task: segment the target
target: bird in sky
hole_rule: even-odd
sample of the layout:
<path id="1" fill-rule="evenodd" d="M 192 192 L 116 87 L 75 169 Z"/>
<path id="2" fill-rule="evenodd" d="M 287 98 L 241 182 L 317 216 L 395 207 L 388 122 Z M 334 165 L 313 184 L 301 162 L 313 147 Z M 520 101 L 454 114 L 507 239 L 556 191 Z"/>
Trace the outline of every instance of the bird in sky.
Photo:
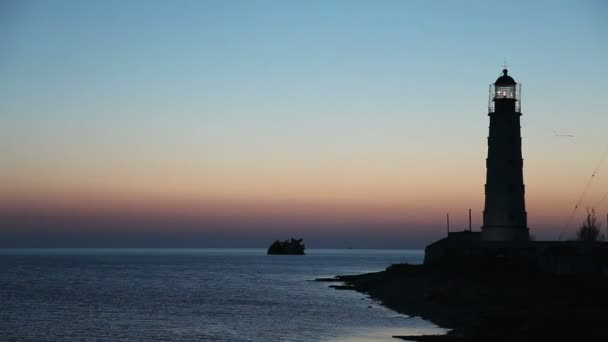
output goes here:
<path id="1" fill-rule="evenodd" d="M 555 130 L 553 130 L 555 136 L 559 137 L 574 138 L 574 135 L 570 134 L 562 134 L 558 132 Z"/>

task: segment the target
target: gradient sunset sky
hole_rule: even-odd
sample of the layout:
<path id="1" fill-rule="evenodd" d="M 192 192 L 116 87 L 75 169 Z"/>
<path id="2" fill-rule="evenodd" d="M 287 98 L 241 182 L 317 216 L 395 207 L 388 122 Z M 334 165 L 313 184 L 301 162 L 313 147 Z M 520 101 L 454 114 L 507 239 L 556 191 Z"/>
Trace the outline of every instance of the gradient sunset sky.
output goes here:
<path id="1" fill-rule="evenodd" d="M 506 57 L 511 75 L 522 84 L 522 129 L 527 208 L 531 233 L 539 239 L 557 239 L 558 235 L 572 236 L 587 207 L 595 207 L 605 222 L 608 199 L 608 161 L 599 169 L 569 229 L 565 223 L 608 144 L 608 3 L 604 1 L 483 1 L 1 1 L 0 9 L 0 247 L 41 246 L 128 246 L 263 247 L 276 238 L 303 237 L 310 247 L 419 248 L 445 234 L 445 213 L 450 212 L 455 230 L 467 226 L 467 208 L 473 209 L 473 229 L 481 227 L 488 127 L 488 87 L 499 75 Z"/>

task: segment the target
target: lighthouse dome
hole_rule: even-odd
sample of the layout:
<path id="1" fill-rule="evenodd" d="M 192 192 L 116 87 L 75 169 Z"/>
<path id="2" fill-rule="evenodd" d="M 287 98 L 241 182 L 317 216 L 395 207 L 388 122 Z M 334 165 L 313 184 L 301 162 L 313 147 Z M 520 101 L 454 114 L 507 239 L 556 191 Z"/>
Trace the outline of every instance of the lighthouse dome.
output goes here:
<path id="1" fill-rule="evenodd" d="M 515 85 L 516 83 L 512 77 L 507 75 L 508 71 L 507 69 L 503 69 L 503 75 L 498 78 L 494 84 L 500 86 Z"/>

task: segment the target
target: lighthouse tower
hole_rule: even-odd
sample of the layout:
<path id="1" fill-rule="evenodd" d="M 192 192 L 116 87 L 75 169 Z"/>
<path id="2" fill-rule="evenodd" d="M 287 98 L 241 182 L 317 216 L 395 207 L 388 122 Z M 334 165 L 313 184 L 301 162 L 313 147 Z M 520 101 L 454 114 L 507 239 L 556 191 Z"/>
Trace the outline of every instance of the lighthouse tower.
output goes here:
<path id="1" fill-rule="evenodd" d="M 498 78 L 495 83 L 490 85 L 489 100 L 489 113 L 490 121 L 488 143 L 488 154 L 486 162 L 485 206 L 483 214 L 482 241 L 529 241 L 529 236 L 524 196 L 525 190 L 523 179 L 523 162 L 521 148 L 521 128 L 520 124 L 521 110 L 520 96 L 521 89 L 514 79 L 508 75 L 508 69 L 503 69 L 503 75 Z"/>

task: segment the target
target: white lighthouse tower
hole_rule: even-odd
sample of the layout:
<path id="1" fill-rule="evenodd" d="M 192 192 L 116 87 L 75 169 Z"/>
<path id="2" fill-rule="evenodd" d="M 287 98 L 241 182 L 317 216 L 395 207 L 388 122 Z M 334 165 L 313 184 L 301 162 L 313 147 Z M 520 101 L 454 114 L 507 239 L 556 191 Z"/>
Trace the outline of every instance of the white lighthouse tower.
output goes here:
<path id="1" fill-rule="evenodd" d="M 523 180 L 523 161 L 521 149 L 521 128 L 520 124 L 521 110 L 520 96 L 521 88 L 508 73 L 508 69 L 503 69 L 503 75 L 498 78 L 495 83 L 490 85 L 489 112 L 490 121 L 488 143 L 488 156 L 486 162 L 485 206 L 483 214 L 482 241 L 529 241 L 529 230 L 527 226 L 527 215 L 525 207 L 525 188 Z"/>

